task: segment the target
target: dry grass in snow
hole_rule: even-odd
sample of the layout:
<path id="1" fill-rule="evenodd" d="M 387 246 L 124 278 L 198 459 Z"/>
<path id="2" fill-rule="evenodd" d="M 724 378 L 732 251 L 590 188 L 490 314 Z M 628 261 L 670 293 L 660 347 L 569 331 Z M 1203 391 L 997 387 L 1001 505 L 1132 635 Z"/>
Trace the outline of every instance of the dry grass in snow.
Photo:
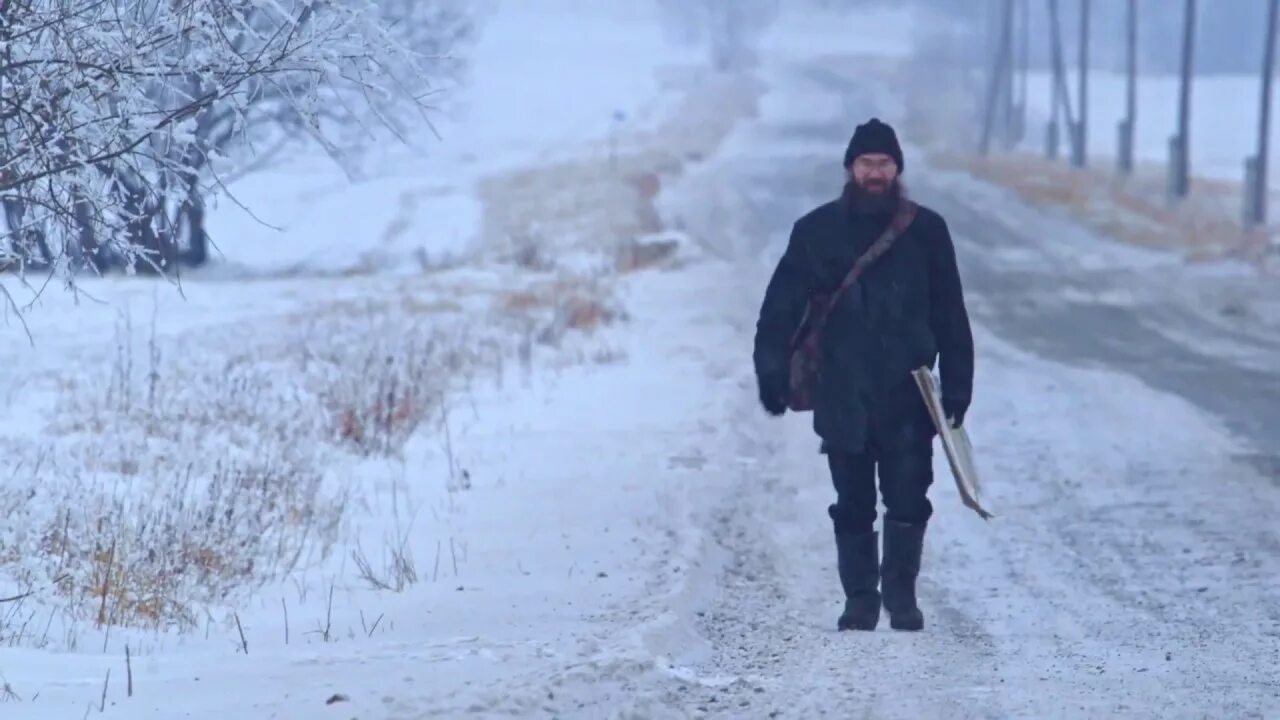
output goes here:
<path id="1" fill-rule="evenodd" d="M 88 625 L 190 630 L 199 625 L 208 607 L 233 606 L 264 584 L 348 555 L 362 581 L 378 589 L 402 590 L 417 580 L 406 528 L 399 525 L 378 546 L 348 548 L 344 528 L 368 487 L 361 463 L 396 460 L 415 433 L 447 433 L 449 406 L 479 382 L 500 381 L 513 357 L 529 373 L 539 352 L 560 363 L 616 361 L 616 352 L 600 347 L 599 332 L 628 318 L 606 277 L 463 269 L 413 279 L 364 301 L 333 300 L 301 315 L 268 316 L 248 332 L 239 323 L 164 337 L 150 324 L 121 317 L 109 353 L 79 357 L 56 377 L 45 424 L 34 432 L 0 438 L 0 509 L 9 520 L 0 532 L 0 597 L 11 587 L 42 605 L 0 607 L 14 617 L 0 621 L 0 642 L 75 643 L 75 629 Z M 32 621 L 16 619 L 24 612 L 40 612 L 55 635 L 31 637 Z"/>
<path id="2" fill-rule="evenodd" d="M 1131 179 L 1116 178 L 1110 168 L 1075 168 L 1026 154 L 1004 154 L 981 157 L 939 153 L 932 157 L 939 167 L 965 170 L 976 177 L 1013 190 L 1023 201 L 1042 207 L 1061 209 L 1098 233 L 1143 247 L 1177 252 L 1194 261 L 1236 256 L 1259 264 L 1267 258 L 1269 240 L 1265 233 L 1244 233 L 1239 218 L 1239 189 L 1230 183 L 1197 178 L 1193 182 L 1191 195 L 1183 202 L 1171 205 L 1163 199 L 1164 176 L 1162 168 L 1141 167 Z"/>
<path id="3" fill-rule="evenodd" d="M 270 310 L 272 286 L 237 285 L 237 292 L 263 292 L 261 314 L 169 335 L 123 317 L 109 347 L 87 345 L 41 380 L 54 400 L 33 414 L 45 422 L 0 439 L 0 508 L 10 520 L 0 531 L 0 593 L 27 596 L 0 609 L 0 643 L 75 646 L 80 627 L 113 626 L 192 630 L 218 608 L 234 609 L 267 584 L 340 559 L 366 587 L 400 592 L 419 580 L 410 540 L 414 528 L 397 517 L 378 545 L 351 541 L 351 522 L 382 499 L 366 496 L 378 482 L 366 472 L 381 461 L 398 461 L 408 440 L 424 432 L 449 437 L 449 407 L 478 379 L 502 381 L 511 357 L 530 373 L 535 365 L 617 362 L 623 355 L 610 345 L 608 328 L 629 318 L 613 280 L 621 273 L 679 264 L 682 239 L 663 234 L 654 204 L 665 176 L 712 152 L 760 90 L 743 78 L 696 77 L 688 106 L 650 136 L 627 139 L 614 156 L 599 149 L 573 160 L 491 178 L 478 188 L 486 207 L 487 246 L 469 263 L 408 278 L 343 280 L 367 287 L 292 315 Z M 468 480 L 450 476 L 449 489 Z"/>
<path id="4" fill-rule="evenodd" d="M 447 394 L 464 389 L 473 375 L 499 366 L 500 344 L 477 337 L 472 329 L 409 313 L 369 315 L 324 311 L 253 335 L 233 327 L 202 333 L 199 338 L 155 338 L 122 323 L 113 355 L 62 379 L 49 425 L 38 438 L 8 438 L 1 466 L 0 507 L 10 520 L 0 538 L 0 567 L 20 589 L 52 588 L 70 623 L 190 628 L 199 622 L 201 606 L 235 601 L 235 594 L 327 558 L 337 541 L 354 480 L 344 472 L 366 456 L 394 456 L 412 433 L 441 413 Z"/>

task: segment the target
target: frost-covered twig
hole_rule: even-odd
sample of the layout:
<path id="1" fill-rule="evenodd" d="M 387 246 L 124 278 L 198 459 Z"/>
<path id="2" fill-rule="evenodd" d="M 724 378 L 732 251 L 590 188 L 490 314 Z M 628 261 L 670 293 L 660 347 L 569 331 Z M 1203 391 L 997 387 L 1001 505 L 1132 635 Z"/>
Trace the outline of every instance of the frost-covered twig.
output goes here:
<path id="1" fill-rule="evenodd" d="M 34 591 L 29 591 L 12 597 L 0 598 L 0 604 L 16 602 L 25 599 L 34 595 Z"/>
<path id="2" fill-rule="evenodd" d="M 0 284 L 0 292 L 4 297 L 4 303 L 10 311 L 11 309 L 21 324 L 29 342 L 34 346 L 34 339 L 22 311 L 18 306 L 12 295 L 8 289 Z"/>

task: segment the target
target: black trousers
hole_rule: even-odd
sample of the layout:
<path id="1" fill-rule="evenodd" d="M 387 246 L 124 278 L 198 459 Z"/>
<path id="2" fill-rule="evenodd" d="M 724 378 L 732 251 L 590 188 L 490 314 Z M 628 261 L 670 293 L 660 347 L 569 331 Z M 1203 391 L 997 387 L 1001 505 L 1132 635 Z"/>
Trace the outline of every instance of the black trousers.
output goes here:
<path id="1" fill-rule="evenodd" d="M 877 515 L 877 474 L 879 478 L 879 490 L 884 502 L 886 519 L 904 523 L 919 524 L 928 522 L 934 510 L 926 494 L 933 480 L 931 444 L 914 443 L 906 447 L 882 448 L 873 442 L 861 453 L 848 453 L 832 449 L 826 453 L 838 500 L 828 508 L 837 534 L 860 534 L 872 532 Z"/>

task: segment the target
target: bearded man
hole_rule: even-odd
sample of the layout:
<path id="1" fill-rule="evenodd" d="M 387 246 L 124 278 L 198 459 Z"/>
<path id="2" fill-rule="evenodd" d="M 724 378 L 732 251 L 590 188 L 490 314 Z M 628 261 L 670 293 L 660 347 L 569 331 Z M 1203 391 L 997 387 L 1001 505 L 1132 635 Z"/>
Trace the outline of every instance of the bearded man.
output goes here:
<path id="1" fill-rule="evenodd" d="M 809 212 L 794 223 L 788 245 L 769 282 L 759 314 L 753 356 L 761 404 L 775 417 L 793 407 L 792 357 L 799 331 L 817 307 L 828 307 L 817 343 L 818 382 L 811 401 L 814 430 L 822 440 L 837 498 L 828 510 L 836 539 L 838 574 L 846 599 L 837 629 L 875 630 L 882 602 L 894 630 L 922 630 L 925 623 L 915 597 L 925 530 L 934 510 L 926 494 L 933 480 L 933 441 L 937 433 L 911 372 L 920 366 L 939 367 L 944 410 L 952 426 L 959 427 L 971 402 L 975 351 L 953 243 L 944 219 L 934 211 L 908 199 L 902 182 L 903 154 L 893 128 L 874 117 L 857 128 L 843 157 L 846 181 L 840 197 Z M 877 517 L 877 474 L 884 504 L 883 557 L 874 524 Z M 855 281 L 849 271 L 865 256 Z"/>

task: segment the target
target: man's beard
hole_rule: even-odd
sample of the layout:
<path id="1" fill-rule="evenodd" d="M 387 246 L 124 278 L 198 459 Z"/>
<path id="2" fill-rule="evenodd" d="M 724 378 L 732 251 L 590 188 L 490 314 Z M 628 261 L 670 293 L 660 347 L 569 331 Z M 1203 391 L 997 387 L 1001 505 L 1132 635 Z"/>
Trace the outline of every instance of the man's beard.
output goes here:
<path id="1" fill-rule="evenodd" d="M 901 196 L 901 187 L 899 181 L 895 180 L 866 187 L 859 185 L 856 181 L 851 179 L 846 183 L 843 195 L 847 205 L 853 213 L 873 215 L 892 213 L 897 209 Z"/>

